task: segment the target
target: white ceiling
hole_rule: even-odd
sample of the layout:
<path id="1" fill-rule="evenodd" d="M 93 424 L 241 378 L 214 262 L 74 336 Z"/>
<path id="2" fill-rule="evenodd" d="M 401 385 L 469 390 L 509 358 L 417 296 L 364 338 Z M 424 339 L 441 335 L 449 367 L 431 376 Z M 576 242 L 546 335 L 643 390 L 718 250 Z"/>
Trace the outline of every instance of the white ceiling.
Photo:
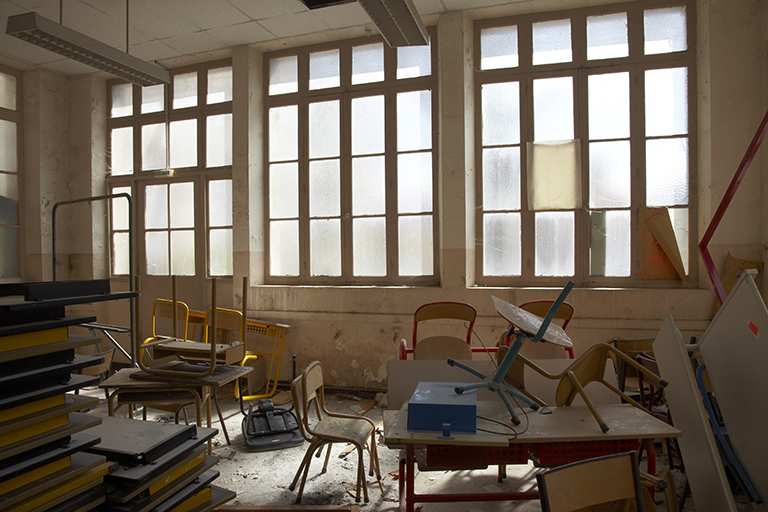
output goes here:
<path id="1" fill-rule="evenodd" d="M 50 20 L 61 23 L 70 28 L 124 51 L 126 47 L 126 4 L 128 8 L 128 37 L 129 53 L 146 61 L 158 61 L 172 67 L 175 60 L 188 55 L 214 54 L 229 47 L 260 43 L 265 49 L 276 48 L 288 39 L 314 36 L 332 40 L 336 36 L 351 37 L 377 31 L 367 14 L 357 2 L 310 10 L 299 0 L 0 0 L 0 62 L 19 69 L 41 68 L 65 75 L 94 73 L 93 68 L 5 34 L 8 16 L 33 11 Z M 433 17 L 444 12 L 512 3 L 519 0 L 412 0 L 422 17 Z"/>

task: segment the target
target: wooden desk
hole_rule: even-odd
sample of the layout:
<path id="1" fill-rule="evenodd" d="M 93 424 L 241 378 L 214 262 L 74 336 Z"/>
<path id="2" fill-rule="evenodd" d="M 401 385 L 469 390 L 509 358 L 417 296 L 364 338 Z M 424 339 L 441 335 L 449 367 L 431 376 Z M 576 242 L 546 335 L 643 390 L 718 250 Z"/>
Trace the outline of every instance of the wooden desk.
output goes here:
<path id="1" fill-rule="evenodd" d="M 407 403 L 398 411 L 386 411 L 384 424 L 385 442 L 390 448 L 401 448 L 400 465 L 400 509 L 412 512 L 416 502 L 486 501 L 539 499 L 538 491 L 472 494 L 416 494 L 414 482 L 417 447 L 421 449 L 425 458 L 418 468 L 422 471 L 456 469 L 484 469 L 490 465 L 509 464 L 527 464 L 531 459 L 536 467 L 550 467 L 597 456 L 637 449 L 638 440 L 681 436 L 679 430 L 627 404 L 597 406 L 610 429 L 606 434 L 595 428 L 592 412 L 585 406 L 555 407 L 550 414 L 527 412 L 528 428 L 519 436 L 482 435 L 454 434 L 455 439 L 441 439 L 441 432 L 411 432 L 407 430 Z M 501 417 L 506 425 L 511 425 L 510 414 L 496 403 L 495 408 L 479 407 L 486 402 L 478 402 L 478 415 L 491 413 L 491 417 Z M 497 431 L 502 427 L 494 425 L 493 430 Z M 521 428 L 526 425 L 524 417 Z"/>
<path id="2" fill-rule="evenodd" d="M 108 396 L 108 414 L 114 417 L 115 407 L 115 399 L 127 404 L 140 403 L 155 403 L 180 402 L 189 399 L 194 400 L 196 406 L 197 422 L 199 427 L 202 416 L 202 401 L 206 402 L 207 427 L 211 429 L 211 401 L 208 397 L 212 395 L 218 410 L 218 403 L 216 399 L 216 392 L 218 388 L 250 373 L 253 368 L 240 366 L 223 366 L 216 369 L 209 375 L 202 377 L 169 376 L 153 375 L 134 368 L 129 368 L 120 370 L 101 383 L 99 387 L 107 390 L 114 389 Z M 228 444 L 231 444 L 219 409 L 219 416 L 222 429 Z M 209 452 L 212 445 L 209 441 Z"/>

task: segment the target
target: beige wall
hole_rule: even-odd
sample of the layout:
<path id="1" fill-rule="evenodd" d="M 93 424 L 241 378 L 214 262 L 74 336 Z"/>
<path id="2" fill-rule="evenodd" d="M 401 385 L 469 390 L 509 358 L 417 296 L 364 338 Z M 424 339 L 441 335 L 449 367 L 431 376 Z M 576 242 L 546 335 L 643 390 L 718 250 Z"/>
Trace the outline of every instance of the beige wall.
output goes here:
<path id="1" fill-rule="evenodd" d="M 439 126 L 440 287 L 291 287 L 262 285 L 264 256 L 262 132 L 260 95 L 262 75 L 260 48 L 240 48 L 233 50 L 235 149 L 233 172 L 235 191 L 248 191 L 247 196 L 235 193 L 235 278 L 221 281 L 218 304 L 240 308 L 243 275 L 250 277 L 249 317 L 290 324 L 280 380 L 290 378 L 290 355 L 296 353 L 298 370 L 316 358 L 322 362 L 334 386 L 379 389 L 386 387 L 386 362 L 397 355 L 398 340 L 410 336 L 413 311 L 423 303 L 436 300 L 468 301 L 478 309 L 477 335 L 487 345 L 493 345 L 507 326 L 492 307 L 492 294 L 514 303 L 557 296 L 559 289 L 523 288 L 486 288 L 473 286 L 474 238 L 474 176 L 471 36 L 473 17 L 588 5 L 586 1 L 557 2 L 545 0 L 472 13 L 449 13 L 436 19 L 439 42 Z M 766 110 L 765 66 L 767 13 L 766 3 L 755 0 L 699 0 L 698 5 L 698 86 L 698 234 L 703 234 Z M 99 157 L 87 158 L 88 146 L 95 155 L 103 143 L 103 119 L 96 115 L 104 85 L 96 79 L 63 79 L 43 72 L 25 72 L 25 215 L 28 254 L 25 280 L 50 279 L 50 204 L 60 196 L 71 198 L 97 193 L 103 163 Z M 700 267 L 698 288 L 618 290 L 574 288 L 567 300 L 577 309 L 569 330 L 579 354 L 593 343 L 618 338 L 653 337 L 668 314 L 672 314 L 685 339 L 704 332 L 716 301 L 705 273 Z M 710 247 L 716 264 L 721 269 L 727 251 L 740 258 L 764 259 L 768 238 L 768 211 L 762 196 L 766 182 L 764 148 L 758 155 Z M 73 279 L 85 274 L 105 278 L 102 213 L 95 211 L 69 220 L 72 226 L 95 225 L 92 236 L 74 232 L 66 253 L 72 255 Z M 127 325 L 127 304 L 103 306 L 99 321 Z M 148 308 L 161 291 L 145 290 L 141 301 L 142 335 L 148 335 Z M 91 133 L 73 138 L 74 121 L 87 123 L 90 116 Z M 523 351 L 560 355 L 559 349 L 527 345 Z M 113 289 L 127 289 L 127 282 L 114 280 Z M 195 288 L 210 296 L 209 282 Z M 82 236 L 91 253 L 83 253 L 79 240 Z M 91 179 L 81 173 L 90 160 Z"/>

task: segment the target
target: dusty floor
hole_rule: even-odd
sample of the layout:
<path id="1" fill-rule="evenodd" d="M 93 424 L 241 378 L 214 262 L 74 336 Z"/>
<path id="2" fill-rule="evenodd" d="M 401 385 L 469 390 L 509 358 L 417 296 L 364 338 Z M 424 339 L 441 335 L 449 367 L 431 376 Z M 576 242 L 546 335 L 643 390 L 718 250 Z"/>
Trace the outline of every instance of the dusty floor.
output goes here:
<path id="1" fill-rule="evenodd" d="M 230 387 L 220 389 L 220 402 L 231 443 L 227 444 L 215 413 L 213 427 L 220 429 L 213 441 L 214 453 L 221 458 L 217 466 L 220 475 L 214 484 L 236 492 L 238 496 L 228 504 L 238 505 L 264 505 L 287 506 L 295 504 L 297 492 L 288 489 L 307 448 L 307 443 L 296 447 L 264 452 L 249 452 L 246 448 L 242 431 L 243 415 Z M 421 472 L 416 476 L 416 492 L 496 492 L 535 488 L 536 467 L 531 464 L 525 466 L 508 466 L 508 479 L 499 484 L 496 475 L 497 469 L 492 467 L 485 470 Z M 340 457 L 346 446 L 333 445 L 328 472 L 321 474 L 323 459 L 313 458 L 307 480 L 301 505 L 335 505 L 354 503 L 356 460 L 355 452 Z M 368 477 L 370 502 L 362 508 L 369 512 L 398 510 L 398 451 L 387 448 L 383 442 L 383 436 L 379 435 L 378 445 L 382 475 L 382 483 L 377 485 L 375 477 Z M 537 500 L 519 502 L 431 503 L 417 504 L 417 512 L 464 512 L 468 510 L 534 512 L 542 510 Z M 352 393 L 331 393 L 326 399 L 328 407 L 340 412 L 356 414 L 372 401 L 368 398 L 361 398 Z M 90 413 L 106 415 L 107 411 L 102 389 L 90 389 L 82 392 L 102 398 L 102 404 Z M 174 421 L 170 413 L 149 409 L 148 419 L 152 421 Z M 382 420 L 384 410 L 378 402 L 364 414 L 375 422 Z M 662 492 L 656 494 L 656 510 L 662 512 L 668 511 Z M 674 472 L 679 497 L 686 477 L 678 471 Z M 693 498 L 687 497 L 684 511 L 695 512 Z M 658 471 L 667 465 L 666 460 L 660 456 L 657 462 Z M 190 420 L 194 420 L 194 407 L 189 407 Z M 369 458 L 366 452 L 365 461 L 367 470 Z M 292 406 L 288 402 L 283 408 Z"/>

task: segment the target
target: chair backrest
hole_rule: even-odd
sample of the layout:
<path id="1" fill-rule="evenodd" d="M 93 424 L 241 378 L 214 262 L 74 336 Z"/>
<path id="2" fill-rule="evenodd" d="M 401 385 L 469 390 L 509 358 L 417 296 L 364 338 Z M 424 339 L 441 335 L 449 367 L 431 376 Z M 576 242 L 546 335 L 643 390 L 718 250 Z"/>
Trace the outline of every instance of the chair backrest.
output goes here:
<path id="1" fill-rule="evenodd" d="M 543 512 L 567 512 L 605 503 L 620 500 L 625 502 L 623 510 L 628 511 L 633 501 L 638 512 L 644 512 L 644 507 L 638 463 L 637 451 L 630 451 L 625 453 L 610 455 L 584 460 L 554 468 L 536 475 L 542 508 Z"/>
<path id="2" fill-rule="evenodd" d="M 217 334 L 214 338 L 216 339 L 216 343 L 228 343 L 234 341 L 242 341 L 242 323 L 243 317 L 240 311 L 223 308 L 216 308 L 216 326 Z M 205 327 L 203 341 L 210 342 L 209 328 L 213 326 L 212 308 L 207 309 Z M 231 332 L 234 337 L 232 340 L 227 340 Z"/>
<path id="3" fill-rule="evenodd" d="M 522 309 L 538 316 L 544 318 L 555 301 L 553 300 L 537 300 L 524 303 L 519 306 Z M 565 330 L 574 313 L 574 308 L 569 302 L 563 302 L 555 313 L 554 318 L 556 320 L 562 320 L 561 327 Z"/>
<path id="4" fill-rule="evenodd" d="M 307 441 L 311 443 L 312 439 L 305 428 L 304 423 L 307 416 L 308 408 L 307 404 L 304 400 L 303 395 L 303 389 L 302 382 L 303 376 L 299 374 L 291 383 L 291 395 L 294 406 L 294 410 L 301 435 Z"/>
<path id="5" fill-rule="evenodd" d="M 406 352 L 414 352 L 414 358 L 423 359 L 443 359 L 449 357 L 457 359 L 471 359 L 471 350 L 472 332 L 477 313 L 474 307 L 467 303 L 444 301 L 423 304 L 414 313 L 412 341 L 412 347 Z M 426 337 L 421 340 L 417 337 L 420 323 L 432 320 L 440 320 L 455 321 L 457 327 L 460 322 L 465 323 L 460 331 L 466 330 L 466 335 L 462 338 L 455 336 L 439 335 Z"/>
<path id="6" fill-rule="evenodd" d="M 173 320 L 174 316 L 173 307 L 173 301 L 166 299 L 156 299 L 153 304 L 152 317 L 152 338 L 165 337 L 173 337 Z M 176 310 L 177 328 L 176 337 L 180 339 L 186 339 L 186 335 L 188 327 L 189 308 L 184 302 L 176 301 Z"/>

